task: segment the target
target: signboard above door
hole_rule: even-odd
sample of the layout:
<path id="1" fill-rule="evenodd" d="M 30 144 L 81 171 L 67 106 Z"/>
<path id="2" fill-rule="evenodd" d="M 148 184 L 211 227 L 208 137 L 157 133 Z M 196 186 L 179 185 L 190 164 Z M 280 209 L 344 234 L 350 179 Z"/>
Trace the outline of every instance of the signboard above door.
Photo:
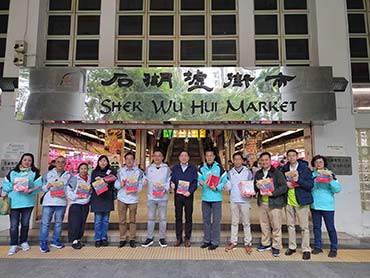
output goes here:
<path id="1" fill-rule="evenodd" d="M 20 70 L 19 90 L 16 102 L 16 116 L 18 120 L 30 122 L 80 121 L 92 123 L 121 122 L 186 121 L 192 122 L 201 121 L 222 122 L 229 121 L 281 121 L 324 122 L 336 120 L 335 94 L 332 88 L 332 71 L 330 67 L 284 67 L 262 68 L 221 67 L 209 68 L 62 68 L 24 68 Z"/>

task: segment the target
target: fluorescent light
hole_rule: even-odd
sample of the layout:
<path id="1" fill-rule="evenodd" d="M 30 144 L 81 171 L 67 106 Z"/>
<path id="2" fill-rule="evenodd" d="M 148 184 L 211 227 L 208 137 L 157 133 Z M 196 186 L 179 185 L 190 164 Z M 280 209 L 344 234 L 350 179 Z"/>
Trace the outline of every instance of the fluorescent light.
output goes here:
<path id="1" fill-rule="evenodd" d="M 75 151 L 77 149 L 73 147 L 61 146 L 63 145 L 50 144 L 50 147 L 60 149 Z"/>
<path id="2" fill-rule="evenodd" d="M 292 131 L 287 131 L 282 133 L 278 135 L 267 139 L 263 141 L 262 140 L 262 144 L 264 144 L 275 140 L 292 134 L 302 131 L 304 129 L 298 129 L 294 131 L 290 130 Z"/>

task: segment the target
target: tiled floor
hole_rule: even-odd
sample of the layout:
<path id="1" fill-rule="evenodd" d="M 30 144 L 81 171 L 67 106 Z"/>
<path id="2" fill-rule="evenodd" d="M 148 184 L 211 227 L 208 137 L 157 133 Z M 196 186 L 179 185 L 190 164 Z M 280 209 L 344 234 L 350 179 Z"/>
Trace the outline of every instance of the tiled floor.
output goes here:
<path id="1" fill-rule="evenodd" d="M 221 247 L 213 251 L 205 250 L 198 247 L 192 247 L 188 248 L 182 247 L 166 247 L 168 248 L 154 247 L 144 248 L 140 247 L 134 248 L 126 247 L 122 248 L 112 247 L 97 248 L 89 246 L 85 247 L 80 250 L 75 250 L 70 247 L 66 247 L 60 250 L 52 248 L 50 253 L 42 254 L 36 246 L 26 252 L 20 251 L 12 257 L 7 256 L 8 246 L 0 246 L 0 258 L 21 259 L 100 259 L 123 260 L 209 260 L 213 261 L 215 260 L 222 261 L 226 260 L 243 261 L 302 261 L 302 254 L 299 252 L 291 256 L 286 256 L 283 254 L 278 258 L 273 257 L 271 252 L 259 252 L 254 249 L 251 255 L 246 254 L 242 247 L 230 252 L 226 252 Z M 323 254 L 316 255 L 312 255 L 312 259 L 308 262 L 363 262 L 370 263 L 370 250 L 339 250 L 337 258 L 328 258 L 326 249 Z"/>

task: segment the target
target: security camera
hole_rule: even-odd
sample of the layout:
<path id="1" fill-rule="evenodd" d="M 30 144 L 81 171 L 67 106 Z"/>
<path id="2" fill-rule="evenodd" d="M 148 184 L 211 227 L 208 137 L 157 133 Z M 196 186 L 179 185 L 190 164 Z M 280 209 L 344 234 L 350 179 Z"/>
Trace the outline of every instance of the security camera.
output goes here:
<path id="1" fill-rule="evenodd" d="M 15 41 L 14 48 L 14 50 L 18 53 L 25 53 L 27 49 L 27 45 L 25 41 Z"/>
<path id="2" fill-rule="evenodd" d="M 15 53 L 13 61 L 13 64 L 16 66 L 24 66 L 25 64 L 25 59 L 24 54 L 20 53 Z"/>

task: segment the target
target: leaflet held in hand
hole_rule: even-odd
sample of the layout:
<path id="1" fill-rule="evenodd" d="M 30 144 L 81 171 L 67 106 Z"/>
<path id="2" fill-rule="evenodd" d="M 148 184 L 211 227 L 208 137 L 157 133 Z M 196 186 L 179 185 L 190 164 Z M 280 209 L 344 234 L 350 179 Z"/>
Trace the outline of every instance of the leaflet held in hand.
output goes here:
<path id="1" fill-rule="evenodd" d="M 105 183 L 104 179 L 98 179 L 92 183 L 92 185 L 95 191 L 98 196 L 102 194 L 107 191 L 108 191 L 108 186 L 106 182 Z"/>
<path id="2" fill-rule="evenodd" d="M 164 195 L 165 191 L 165 186 L 163 182 L 153 182 L 153 189 L 152 194 L 153 196 L 160 197 Z"/>
<path id="3" fill-rule="evenodd" d="M 274 186 L 273 179 L 271 178 L 265 178 L 257 181 L 260 187 L 260 189 L 261 195 L 265 195 L 269 192 L 274 192 Z"/>
<path id="4" fill-rule="evenodd" d="M 82 182 L 78 184 L 76 194 L 79 197 L 77 198 L 85 199 L 89 197 L 90 193 L 91 185 L 87 183 Z"/>
<path id="5" fill-rule="evenodd" d="M 190 182 L 182 180 L 179 180 L 178 183 L 178 185 L 176 193 L 179 194 L 183 195 L 188 192 L 189 192 L 189 188 Z"/>
<path id="6" fill-rule="evenodd" d="M 132 176 L 129 176 L 125 181 L 125 189 L 127 193 L 134 193 L 138 192 L 138 181 L 136 177 Z"/>
<path id="7" fill-rule="evenodd" d="M 28 190 L 29 186 L 29 179 L 25 177 L 16 177 L 14 180 L 14 182 L 13 191 L 18 192 L 23 192 L 27 190 Z"/>
<path id="8" fill-rule="evenodd" d="M 52 186 L 50 190 L 50 193 L 52 197 L 59 197 L 64 198 L 65 196 L 64 185 L 62 181 L 55 181 L 50 183 Z"/>
<path id="9" fill-rule="evenodd" d="M 253 180 L 247 180 L 239 182 L 239 186 L 240 192 L 242 196 L 247 195 L 255 195 L 254 184 L 253 185 Z"/>

